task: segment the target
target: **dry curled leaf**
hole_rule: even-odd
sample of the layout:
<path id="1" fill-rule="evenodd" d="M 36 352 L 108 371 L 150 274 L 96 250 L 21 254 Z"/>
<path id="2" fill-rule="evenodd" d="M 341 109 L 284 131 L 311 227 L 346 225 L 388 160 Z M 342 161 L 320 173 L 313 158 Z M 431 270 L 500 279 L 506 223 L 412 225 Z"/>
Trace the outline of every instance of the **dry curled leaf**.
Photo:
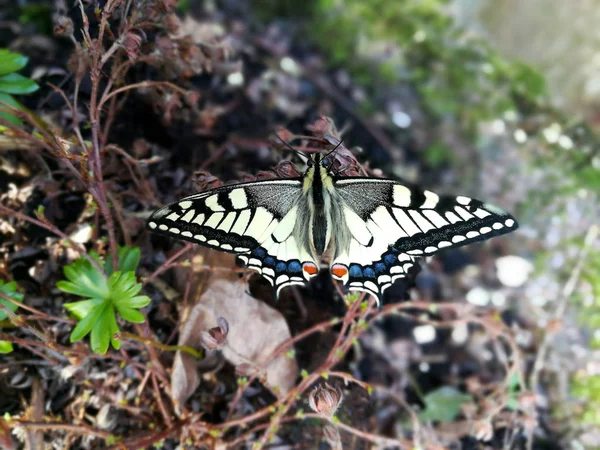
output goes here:
<path id="1" fill-rule="evenodd" d="M 248 287 L 245 282 L 214 277 L 210 280 L 205 291 L 190 313 L 180 335 L 180 343 L 196 348 L 201 347 L 202 337 L 219 323 L 218 318 L 223 317 L 228 323 L 227 341 L 221 350 L 225 359 L 235 366 L 250 362 L 260 368 L 263 363 L 280 344 L 291 337 L 287 323 L 280 313 L 264 303 L 253 298 L 247 293 Z M 190 354 L 177 353 L 171 380 L 173 400 L 181 406 L 199 385 L 200 379 L 197 372 L 197 361 Z M 270 389 L 284 395 L 293 387 L 298 374 L 298 368 L 295 360 L 282 355 L 268 363 L 262 372 L 265 376 L 263 381 Z"/>

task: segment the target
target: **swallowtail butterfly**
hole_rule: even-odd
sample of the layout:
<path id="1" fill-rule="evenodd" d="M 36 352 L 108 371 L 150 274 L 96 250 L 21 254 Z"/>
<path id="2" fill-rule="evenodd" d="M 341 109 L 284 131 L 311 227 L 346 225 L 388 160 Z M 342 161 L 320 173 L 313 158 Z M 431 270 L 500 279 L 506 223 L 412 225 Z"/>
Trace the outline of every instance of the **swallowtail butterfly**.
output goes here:
<path id="1" fill-rule="evenodd" d="M 333 278 L 343 281 L 349 289 L 365 291 L 378 297 L 398 279 L 406 276 L 416 264 L 415 258 L 433 254 L 439 250 L 460 246 L 510 232 L 518 227 L 516 220 L 509 214 L 492 205 L 463 196 L 443 196 L 389 179 L 335 176 L 327 169 L 327 160 L 315 153 L 308 161 L 307 169 L 301 178 L 258 181 L 220 187 L 188 197 L 163 207 L 152 214 L 147 223 L 148 228 L 154 232 L 235 254 L 250 268 L 257 271 L 275 287 L 277 296 L 285 286 L 305 283 L 318 273 L 320 259 L 325 253 L 331 258 L 330 271 Z"/>

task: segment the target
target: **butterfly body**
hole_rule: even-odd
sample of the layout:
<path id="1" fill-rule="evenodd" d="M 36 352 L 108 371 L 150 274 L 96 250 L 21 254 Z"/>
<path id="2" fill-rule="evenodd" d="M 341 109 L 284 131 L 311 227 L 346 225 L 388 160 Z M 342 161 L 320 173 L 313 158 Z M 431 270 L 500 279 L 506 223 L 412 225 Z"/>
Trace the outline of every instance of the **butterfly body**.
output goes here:
<path id="1" fill-rule="evenodd" d="M 512 231 L 518 227 L 513 217 L 495 207 L 467 197 L 446 197 L 389 179 L 333 176 L 320 155 L 314 153 L 302 178 L 259 181 L 221 187 L 188 197 L 159 209 L 148 219 L 148 226 L 152 231 L 236 254 L 250 268 L 259 272 L 276 287 L 277 295 L 285 285 L 304 284 L 318 273 L 321 259 L 329 259 L 332 276 L 348 285 L 349 289 L 366 291 L 378 297 L 396 280 L 404 277 L 414 268 L 417 257 L 430 255 L 441 249 L 459 246 Z"/>

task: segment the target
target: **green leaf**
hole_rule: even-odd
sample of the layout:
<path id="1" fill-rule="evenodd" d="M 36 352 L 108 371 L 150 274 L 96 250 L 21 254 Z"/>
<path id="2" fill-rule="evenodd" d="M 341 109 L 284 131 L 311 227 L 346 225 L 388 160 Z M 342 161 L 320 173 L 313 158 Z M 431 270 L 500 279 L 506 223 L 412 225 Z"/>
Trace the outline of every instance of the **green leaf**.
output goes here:
<path id="1" fill-rule="evenodd" d="M 14 349 L 12 343 L 8 341 L 2 340 L 0 340 L 0 354 L 6 354 L 11 353 Z"/>
<path id="2" fill-rule="evenodd" d="M 2 280 L 0 280 L 0 292 L 9 297 L 19 302 L 23 301 L 23 294 L 17 293 L 17 285 L 15 281 L 6 283 Z M 19 306 L 3 298 L 0 298 L 0 304 L 6 307 L 12 312 L 16 311 Z M 0 320 L 4 320 L 8 318 L 8 314 L 4 309 L 0 307 Z"/>
<path id="3" fill-rule="evenodd" d="M 5 49 L 0 49 L 0 75 L 3 75 L 18 71 L 19 70 L 26 66 L 28 62 L 28 58 L 22 55 L 10 51 Z"/>
<path id="4" fill-rule="evenodd" d="M 81 339 L 87 335 L 97 323 L 101 315 L 108 305 L 108 301 L 104 301 L 98 304 L 91 308 L 91 309 L 87 316 L 82 319 L 76 326 L 73 330 L 70 337 L 70 341 L 73 342 L 77 341 Z"/>
<path id="5" fill-rule="evenodd" d="M 100 299 L 89 299 L 87 300 L 63 304 L 64 306 L 76 319 L 81 320 L 89 314 L 92 309 L 94 305 L 100 304 L 106 300 Z"/>
<path id="6" fill-rule="evenodd" d="M 36 82 L 17 73 L 6 74 L 7 75 L 0 76 L 0 91 L 11 94 L 26 94 L 31 93 L 37 91 L 39 87 Z"/>
<path id="7" fill-rule="evenodd" d="M 142 323 L 146 320 L 142 313 L 135 309 L 119 305 L 116 305 L 117 310 L 122 318 L 130 322 L 135 323 Z"/>
<path id="8" fill-rule="evenodd" d="M 148 296 L 142 295 L 140 296 L 131 297 L 120 299 L 114 302 L 118 309 L 120 307 L 137 308 L 141 308 L 147 306 L 151 300 Z"/>
<path id="9" fill-rule="evenodd" d="M 419 415 L 419 419 L 426 421 L 450 422 L 454 420 L 460 411 L 461 405 L 472 401 L 471 395 L 462 393 L 456 389 L 450 386 L 443 386 L 429 393 L 424 397 L 425 409 Z"/>
<path id="10" fill-rule="evenodd" d="M 135 272 L 139 264 L 141 256 L 140 247 L 130 247 L 124 246 L 118 248 L 118 258 L 119 270 L 123 272 L 127 272 L 131 271 Z M 112 258 L 107 258 L 106 262 L 105 267 L 107 274 L 111 274 L 114 270 L 112 266 Z"/>
<path id="11" fill-rule="evenodd" d="M 84 297 L 93 298 L 108 298 L 109 292 L 105 276 L 101 273 L 87 261 L 82 261 L 80 259 L 69 265 L 63 269 L 65 275 L 71 282 L 62 281 L 57 283 L 57 287 L 63 291 Z"/>
<path id="12" fill-rule="evenodd" d="M 108 304 L 106 304 L 101 313 L 98 319 L 95 323 L 91 331 L 91 347 L 93 352 L 99 354 L 105 354 L 108 349 L 108 346 L 111 339 L 111 328 L 112 330 L 111 316 L 114 316 L 114 312 L 112 306 Z"/>
<path id="13" fill-rule="evenodd" d="M 117 323 L 116 316 L 113 309 L 111 307 L 111 312 L 110 317 L 107 317 L 107 322 L 109 327 L 110 335 L 110 340 L 113 348 L 119 351 L 121 342 L 119 336 L 120 331 Z"/>
<path id="14" fill-rule="evenodd" d="M 6 103 L 6 104 L 18 109 L 22 109 L 21 104 L 14 99 L 11 95 L 1 92 L 0 93 L 0 107 L 6 107 L 1 103 Z M 0 116 L 8 121 L 14 125 L 21 125 L 22 121 L 17 117 L 12 114 L 8 113 L 9 112 L 0 111 Z"/>

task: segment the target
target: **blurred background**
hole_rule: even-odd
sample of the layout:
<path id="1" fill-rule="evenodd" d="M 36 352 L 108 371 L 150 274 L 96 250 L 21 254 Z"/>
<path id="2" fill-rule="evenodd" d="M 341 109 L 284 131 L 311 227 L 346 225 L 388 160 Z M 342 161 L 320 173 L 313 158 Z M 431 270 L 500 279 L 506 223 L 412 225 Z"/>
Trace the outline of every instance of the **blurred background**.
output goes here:
<path id="1" fill-rule="evenodd" d="M 310 134 L 307 127 L 327 116 L 361 163 L 375 173 L 411 181 L 441 193 L 463 194 L 495 204 L 515 215 L 521 226 L 515 233 L 484 243 L 442 253 L 425 264 L 408 296 L 400 288 L 386 295 L 387 302 L 410 300 L 475 306 L 511 332 L 511 338 L 499 343 L 493 327 L 460 321 L 459 308 L 447 317 L 431 309 L 379 321 L 359 341 L 358 349 L 345 359 L 341 368 L 360 380 L 385 385 L 390 392 L 349 402 L 345 413 L 357 427 L 387 436 L 415 436 L 413 417 L 392 398 L 399 395 L 419 415 L 423 448 L 487 448 L 600 449 L 600 202 L 600 33 L 600 3 L 593 0 L 447 0 L 277 0 L 143 1 L 149 22 L 161 16 L 161 25 L 138 33 L 122 48 L 134 64 L 122 82 L 130 84 L 147 80 L 169 80 L 197 94 L 194 98 L 175 98 L 165 91 L 136 90 L 119 101 L 107 138 L 137 158 L 161 158 L 145 169 L 153 195 L 138 192 L 116 156 L 106 164 L 106 177 L 120 203 L 122 236 L 142 248 L 142 265 L 150 272 L 170 256 L 174 243 L 146 236 L 139 213 L 194 192 L 214 177 L 227 181 L 270 168 L 290 155 L 274 147 L 273 132 L 281 127 L 296 135 Z M 24 105 L 52 123 L 68 139 L 72 115 L 50 84 L 70 91 L 74 78 L 73 42 L 81 40 L 80 6 L 69 1 L 0 0 L 0 46 L 27 56 L 30 64 L 21 72 L 41 86 L 38 91 L 17 97 Z M 3 273 L 36 299 L 39 308 L 59 308 L 50 284 L 61 274 L 56 265 L 43 278 L 30 270 L 50 259 L 45 236 L 1 230 L 0 241 L 6 251 Z M 275 304 L 256 278 L 261 299 L 282 314 L 293 334 L 345 311 L 326 276 L 313 286 Z M 49 219 L 71 234 L 85 221 L 83 193 L 58 172 L 53 186 L 38 186 L 17 205 L 25 212 L 44 204 Z M 33 181 L 37 167 L 8 143 L 0 151 L 0 189 L 18 193 Z M 4 366 L 0 412 L 19 415 L 32 386 L 36 365 L 23 376 L 7 369 L 9 359 Z M 159 339 L 170 335 L 178 321 L 178 301 L 165 305 L 165 292 L 155 288 L 147 315 Z M 233 366 L 217 372 L 231 383 L 208 380 L 189 400 L 196 412 L 203 409 L 203 388 L 225 403 L 236 386 Z M 307 427 L 278 437 L 278 448 L 326 448 L 327 440 Z M 48 394 L 60 397 L 46 413 L 57 416 L 80 395 L 78 380 L 68 378 Z M 300 367 L 316 367 L 317 349 L 332 343 L 326 337 L 297 348 Z M 180 293 L 186 289 L 179 275 L 167 274 L 164 279 Z M 135 420 L 131 415 L 124 422 L 112 424 L 111 432 L 124 434 Z M 9 355 L 10 362 L 36 358 L 22 349 Z M 105 2 L 82 1 L 81 6 L 90 14 Z M 89 414 L 93 425 L 105 399 L 101 396 Z M 88 374 L 119 369 L 93 365 L 87 367 Z M 40 164 L 52 172 L 58 169 L 45 154 Z M 49 369 L 41 375 L 47 384 L 59 383 Z M 368 448 L 363 441 L 351 440 L 343 448 Z M 89 79 L 83 81 L 82 105 L 89 93 Z M 176 448 L 180 441 L 172 439 L 164 448 Z M 426 315 L 432 322 L 413 320 Z M 120 196 L 131 189 L 136 196 Z M 256 406 L 248 400 L 248 414 Z"/>

